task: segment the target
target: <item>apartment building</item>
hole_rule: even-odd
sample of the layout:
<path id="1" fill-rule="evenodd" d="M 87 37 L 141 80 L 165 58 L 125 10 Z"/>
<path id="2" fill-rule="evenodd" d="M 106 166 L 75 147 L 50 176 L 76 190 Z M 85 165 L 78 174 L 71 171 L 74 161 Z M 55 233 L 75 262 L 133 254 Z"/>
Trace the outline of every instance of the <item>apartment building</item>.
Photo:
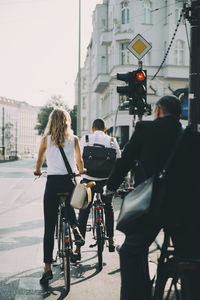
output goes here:
<path id="1" fill-rule="evenodd" d="M 98 117 L 104 118 L 109 133 L 116 136 L 122 148 L 131 135 L 133 130 L 133 116 L 129 114 L 128 110 L 122 110 L 120 105 L 125 99 L 117 93 L 116 88 L 124 83 L 117 80 L 116 73 L 126 73 L 138 69 L 138 59 L 126 48 L 131 40 L 139 33 L 151 44 L 152 48 L 142 59 L 143 69 L 147 70 L 147 101 L 152 104 L 163 95 L 172 94 L 176 89 L 188 87 L 189 65 L 189 53 L 187 41 L 186 29 L 183 18 L 179 26 L 171 47 L 162 67 L 157 76 L 153 79 L 167 51 L 178 22 L 183 5 L 184 0 L 170 0 L 162 1 L 156 0 L 152 1 L 148 0 L 103 0 L 102 3 L 97 5 L 93 13 L 93 30 L 90 42 L 87 49 L 87 55 L 81 73 L 81 133 L 82 135 L 91 130 L 92 121 Z M 77 90 L 77 83 L 75 87 Z"/>
<path id="2" fill-rule="evenodd" d="M 0 121 L 1 119 L 0 128 L 0 135 L 1 157 L 2 155 L 2 146 L 5 146 L 5 155 L 6 157 L 18 155 L 25 157 L 37 152 L 38 148 L 38 141 L 39 137 L 36 130 L 34 129 L 37 122 L 37 116 L 39 111 L 39 107 L 34 107 L 26 103 L 10 99 L 4 97 L 0 97 Z"/>

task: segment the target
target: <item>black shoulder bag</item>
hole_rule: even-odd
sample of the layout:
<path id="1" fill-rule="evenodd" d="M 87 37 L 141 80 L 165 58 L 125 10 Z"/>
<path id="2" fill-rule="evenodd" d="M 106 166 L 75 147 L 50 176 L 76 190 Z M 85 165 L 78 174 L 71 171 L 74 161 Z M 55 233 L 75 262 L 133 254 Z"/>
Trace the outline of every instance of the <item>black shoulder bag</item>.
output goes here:
<path id="1" fill-rule="evenodd" d="M 120 213 L 118 218 L 117 223 L 116 229 L 126 234 L 130 232 L 141 217 L 149 215 L 154 218 L 158 218 L 159 219 L 162 213 L 162 209 L 166 194 L 167 187 L 166 180 L 166 175 L 172 161 L 174 157 L 179 144 L 183 136 L 184 130 L 181 131 L 174 145 L 170 155 L 164 167 L 159 174 L 153 176 L 147 179 L 136 187 L 133 191 L 129 192 L 124 198 L 121 207 Z"/>

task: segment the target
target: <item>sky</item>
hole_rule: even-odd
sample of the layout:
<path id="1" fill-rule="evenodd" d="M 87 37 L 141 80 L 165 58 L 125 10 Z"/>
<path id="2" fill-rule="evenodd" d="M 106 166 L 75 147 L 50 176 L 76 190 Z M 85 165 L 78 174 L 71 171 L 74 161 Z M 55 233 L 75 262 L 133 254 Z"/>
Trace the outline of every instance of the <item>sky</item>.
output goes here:
<path id="1" fill-rule="evenodd" d="M 64 102 L 71 108 L 74 106 L 74 84 L 78 70 L 78 28 L 79 6 L 79 0 L 0 0 L 0 96 L 19 101 L 25 101 L 31 105 L 40 106 L 45 105 L 48 99 L 53 95 L 61 95 Z M 92 13 L 96 5 L 102 3 L 102 0 L 81 0 L 81 66 L 83 66 L 92 32 Z"/>

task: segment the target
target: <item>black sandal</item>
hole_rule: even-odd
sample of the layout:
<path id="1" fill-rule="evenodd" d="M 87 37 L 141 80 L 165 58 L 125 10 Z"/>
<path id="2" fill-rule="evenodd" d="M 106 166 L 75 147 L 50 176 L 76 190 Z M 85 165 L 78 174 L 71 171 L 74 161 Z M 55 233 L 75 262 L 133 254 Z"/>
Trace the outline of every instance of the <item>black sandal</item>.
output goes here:
<path id="1" fill-rule="evenodd" d="M 48 271 L 43 273 L 41 280 L 40 278 L 40 283 L 43 284 L 49 283 L 47 282 L 52 279 L 53 279 L 53 275 L 51 270 Z"/>
<path id="2" fill-rule="evenodd" d="M 107 247 L 109 248 L 109 252 L 115 252 L 115 245 L 113 244 L 111 244 Z"/>

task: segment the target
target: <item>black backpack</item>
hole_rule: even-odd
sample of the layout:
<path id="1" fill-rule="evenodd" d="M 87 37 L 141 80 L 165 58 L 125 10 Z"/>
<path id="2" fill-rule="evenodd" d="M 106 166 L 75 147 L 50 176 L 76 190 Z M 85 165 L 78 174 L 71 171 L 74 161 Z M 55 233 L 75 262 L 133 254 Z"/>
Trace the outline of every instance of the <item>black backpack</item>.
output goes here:
<path id="1" fill-rule="evenodd" d="M 93 144 L 93 146 L 88 146 L 86 145 L 83 150 L 83 154 L 82 155 L 84 163 L 84 166 L 87 170 L 86 176 L 87 175 L 98 178 L 107 178 L 109 175 L 115 163 L 116 159 L 116 149 L 113 148 L 113 140 L 111 137 L 111 147 L 105 147 L 104 145 L 98 144 Z M 89 141 L 89 137 L 87 134 L 85 137 L 86 143 L 90 142 Z"/>

